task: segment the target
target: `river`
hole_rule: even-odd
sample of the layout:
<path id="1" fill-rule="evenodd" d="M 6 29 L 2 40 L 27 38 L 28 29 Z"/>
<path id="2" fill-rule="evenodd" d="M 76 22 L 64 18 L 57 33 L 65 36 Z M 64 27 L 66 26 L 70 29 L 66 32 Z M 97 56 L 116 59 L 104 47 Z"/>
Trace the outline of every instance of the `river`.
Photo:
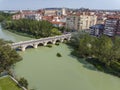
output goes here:
<path id="1" fill-rule="evenodd" d="M 23 58 L 23 60 L 19 62 L 15 65 L 15 72 L 18 78 L 19 77 L 24 77 L 28 80 L 29 84 L 29 88 L 33 88 L 36 90 L 120 90 L 120 78 L 107 74 L 98 71 L 90 64 L 89 64 L 82 59 L 81 58 L 80 63 L 74 56 L 73 58 L 70 54 L 71 50 L 68 46 L 64 44 L 60 44 L 60 46 L 55 46 L 54 44 L 52 48 L 50 48 L 41 46 L 36 49 L 28 49 L 24 52 L 19 52 L 20 56 L 21 54 Z M 24 40 L 29 40 L 33 38 L 30 38 L 17 35 L 8 31 L 2 30 L 0 28 L 0 38 L 3 38 L 7 40 L 12 40 L 15 42 L 21 41 Z M 61 53 L 62 57 L 56 57 L 56 53 L 58 52 Z"/>

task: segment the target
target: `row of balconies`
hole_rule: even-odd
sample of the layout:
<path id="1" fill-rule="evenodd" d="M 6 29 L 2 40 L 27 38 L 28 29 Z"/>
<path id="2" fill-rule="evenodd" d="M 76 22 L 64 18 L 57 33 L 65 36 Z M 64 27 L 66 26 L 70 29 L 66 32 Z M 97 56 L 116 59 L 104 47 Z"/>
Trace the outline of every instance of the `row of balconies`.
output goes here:
<path id="1" fill-rule="evenodd" d="M 118 20 L 106 20 L 106 22 L 109 22 L 112 23 L 110 22 L 117 23 Z"/>

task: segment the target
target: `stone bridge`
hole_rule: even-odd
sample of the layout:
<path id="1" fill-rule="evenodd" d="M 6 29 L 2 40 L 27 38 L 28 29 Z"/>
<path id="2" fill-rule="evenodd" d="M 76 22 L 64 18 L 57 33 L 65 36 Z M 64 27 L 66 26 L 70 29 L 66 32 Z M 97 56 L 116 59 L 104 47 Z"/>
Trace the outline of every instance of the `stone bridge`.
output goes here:
<path id="1" fill-rule="evenodd" d="M 20 49 L 21 51 L 25 51 L 26 48 L 30 46 L 34 47 L 32 48 L 37 48 L 39 44 L 40 45 L 43 44 L 41 45 L 45 46 L 49 43 L 55 44 L 57 42 L 63 42 L 65 40 L 70 40 L 71 36 L 71 34 L 63 34 L 65 35 L 61 35 L 52 37 L 43 38 L 30 40 L 28 41 L 23 41 L 15 43 L 12 43 L 11 47 L 15 49 Z"/>

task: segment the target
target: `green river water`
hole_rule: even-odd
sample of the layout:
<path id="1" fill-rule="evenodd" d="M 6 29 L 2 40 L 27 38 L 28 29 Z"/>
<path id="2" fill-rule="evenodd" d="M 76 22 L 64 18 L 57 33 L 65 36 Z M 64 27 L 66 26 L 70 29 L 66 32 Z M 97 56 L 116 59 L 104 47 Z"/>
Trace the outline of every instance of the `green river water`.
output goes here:
<path id="1" fill-rule="evenodd" d="M 86 62 L 82 59 L 81 58 L 80 63 L 74 56 L 73 58 L 70 54 L 71 50 L 68 46 L 64 44 L 60 44 L 60 46 L 55 46 L 54 44 L 52 48 L 50 48 L 41 46 L 36 49 L 28 49 L 24 52 L 19 52 L 20 55 L 22 55 L 23 59 L 22 61 L 17 63 L 15 66 L 15 72 L 18 78 L 19 77 L 24 77 L 28 80 L 29 84 L 29 88 L 33 88 L 36 90 L 120 90 L 120 78 L 107 74 L 97 71 L 94 67 Z M 29 40 L 33 38 L 30 38 L 17 35 L 13 33 L 3 30 L 0 29 L 0 38 L 3 38 L 7 40 L 12 40 L 15 42 L 21 41 L 24 40 Z M 62 57 L 59 58 L 55 56 L 57 52 L 61 53 Z"/>

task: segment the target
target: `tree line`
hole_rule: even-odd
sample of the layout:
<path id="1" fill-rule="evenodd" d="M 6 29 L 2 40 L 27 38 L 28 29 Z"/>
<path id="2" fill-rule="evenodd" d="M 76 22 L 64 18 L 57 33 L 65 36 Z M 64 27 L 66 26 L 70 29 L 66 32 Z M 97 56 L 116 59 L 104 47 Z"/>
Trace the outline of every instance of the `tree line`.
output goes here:
<path id="1" fill-rule="evenodd" d="M 107 36 L 104 36 L 104 35 L 98 38 L 99 37 L 94 37 L 84 33 L 80 33 L 73 35 L 73 36 L 70 42 L 69 41 L 69 45 L 73 47 L 74 49 L 71 53 L 71 54 L 76 56 L 80 58 L 86 58 L 86 62 L 87 61 L 91 63 L 98 68 L 98 69 L 107 73 L 112 73 L 110 74 L 116 75 L 120 77 L 120 37 L 115 37 L 114 39 Z"/>
<path id="2" fill-rule="evenodd" d="M 35 20 L 23 19 L 19 19 L 21 20 L 16 20 L 6 21 L 2 22 L 2 27 L 6 30 L 7 30 L 25 33 L 29 35 L 31 35 L 36 38 L 47 37 L 56 35 L 60 35 L 61 33 L 58 29 L 53 26 L 50 22 L 46 21 L 39 21 Z"/>

